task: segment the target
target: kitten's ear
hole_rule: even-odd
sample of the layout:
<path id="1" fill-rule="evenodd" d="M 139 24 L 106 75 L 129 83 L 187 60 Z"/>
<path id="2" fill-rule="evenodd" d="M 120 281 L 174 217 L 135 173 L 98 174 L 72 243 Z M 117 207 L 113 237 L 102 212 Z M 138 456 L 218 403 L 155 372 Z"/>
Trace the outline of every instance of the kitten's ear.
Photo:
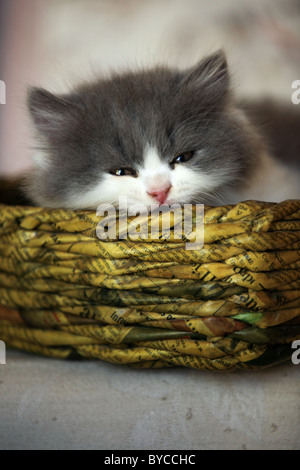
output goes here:
<path id="1" fill-rule="evenodd" d="M 63 138 L 71 131 L 76 128 L 79 120 L 79 110 L 78 106 L 66 97 L 60 97 L 40 88 L 30 88 L 28 95 L 28 107 L 32 117 L 33 121 L 39 132 L 50 140 L 52 139 L 59 140 Z"/>
<path id="2" fill-rule="evenodd" d="M 229 88 L 229 75 L 226 57 L 224 51 L 220 50 L 203 59 L 194 67 L 186 72 L 183 81 L 184 85 L 192 86 L 211 95 L 217 100 L 226 96 Z"/>

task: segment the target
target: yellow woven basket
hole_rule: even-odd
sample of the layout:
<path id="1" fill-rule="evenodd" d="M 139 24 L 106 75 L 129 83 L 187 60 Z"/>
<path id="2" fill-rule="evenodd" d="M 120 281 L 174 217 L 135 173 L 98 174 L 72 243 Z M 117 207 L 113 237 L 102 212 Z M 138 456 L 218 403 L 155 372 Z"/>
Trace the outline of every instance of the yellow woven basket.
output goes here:
<path id="1" fill-rule="evenodd" d="M 96 359 L 143 368 L 168 367 L 179 366 L 220 371 L 238 368 L 261 368 L 292 359 L 291 342 L 300 338 L 300 200 L 291 200 L 276 204 L 249 201 L 233 206 L 209 207 L 205 208 L 204 245 L 200 250 L 187 250 L 184 241 L 172 237 L 168 240 L 158 239 L 100 241 L 96 234 L 99 217 L 91 211 L 52 210 L 33 207 L 0 205 L 0 338 L 9 347 L 58 358 L 79 358 Z"/>

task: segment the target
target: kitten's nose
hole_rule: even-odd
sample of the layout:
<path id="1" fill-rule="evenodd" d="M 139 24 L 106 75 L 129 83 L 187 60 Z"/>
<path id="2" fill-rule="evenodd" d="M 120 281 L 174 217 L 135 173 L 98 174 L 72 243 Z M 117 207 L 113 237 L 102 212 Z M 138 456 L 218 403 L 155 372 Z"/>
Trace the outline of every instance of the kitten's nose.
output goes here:
<path id="1" fill-rule="evenodd" d="M 172 185 L 171 185 L 166 186 L 166 187 L 153 190 L 147 192 L 150 196 L 157 200 L 160 204 L 163 204 L 167 198 L 167 197 Z"/>

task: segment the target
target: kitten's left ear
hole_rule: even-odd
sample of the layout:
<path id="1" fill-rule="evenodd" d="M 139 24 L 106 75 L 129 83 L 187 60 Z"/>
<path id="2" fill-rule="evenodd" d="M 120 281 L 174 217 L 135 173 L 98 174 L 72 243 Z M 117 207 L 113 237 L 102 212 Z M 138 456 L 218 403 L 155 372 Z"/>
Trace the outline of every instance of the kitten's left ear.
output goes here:
<path id="1" fill-rule="evenodd" d="M 191 86 L 209 94 L 209 96 L 218 100 L 226 96 L 229 88 L 229 76 L 227 62 L 225 54 L 223 50 L 220 50 L 200 61 L 197 65 L 185 72 L 182 84 L 186 86 Z"/>

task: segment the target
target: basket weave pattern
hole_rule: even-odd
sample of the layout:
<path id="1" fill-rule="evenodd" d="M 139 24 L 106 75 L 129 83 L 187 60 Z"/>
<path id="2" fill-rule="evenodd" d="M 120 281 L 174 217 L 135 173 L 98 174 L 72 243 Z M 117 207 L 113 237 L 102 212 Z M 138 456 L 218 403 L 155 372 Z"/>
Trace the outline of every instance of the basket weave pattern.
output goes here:
<path id="1" fill-rule="evenodd" d="M 300 201 L 292 200 L 276 204 L 248 201 L 235 206 L 207 207 L 205 211 L 204 245 L 201 250 L 186 250 L 184 242 L 177 239 L 100 241 L 95 234 L 99 219 L 94 212 L 0 205 L 0 338 L 9 346 L 31 352 L 59 358 L 81 357 L 146 368 L 183 366 L 200 369 L 223 370 L 266 367 L 291 358 L 291 344 L 294 339 L 300 339 Z"/>

